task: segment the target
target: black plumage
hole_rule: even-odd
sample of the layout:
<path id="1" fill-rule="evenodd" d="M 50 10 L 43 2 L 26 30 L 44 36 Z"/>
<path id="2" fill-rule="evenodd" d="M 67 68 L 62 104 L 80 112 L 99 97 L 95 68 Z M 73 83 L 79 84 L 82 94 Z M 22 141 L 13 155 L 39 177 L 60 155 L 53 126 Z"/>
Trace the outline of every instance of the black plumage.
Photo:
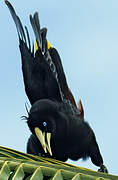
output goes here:
<path id="1" fill-rule="evenodd" d="M 11 13 L 17 29 L 19 40 L 19 46 L 21 54 L 22 65 L 22 69 L 25 87 L 25 90 L 31 104 L 32 104 L 38 100 L 41 99 L 47 98 L 52 99 L 56 99 L 56 100 L 61 102 L 62 98 L 66 98 L 68 91 L 69 93 L 68 87 L 63 69 L 59 55 L 56 49 L 51 47 L 48 51 L 46 36 L 47 30 L 46 28 L 40 29 L 40 26 L 37 13 L 35 13 L 33 17 L 30 14 L 30 21 L 32 25 L 38 46 L 38 50 L 34 53 L 34 47 L 32 51 L 31 49 L 31 45 L 29 35 L 27 28 L 28 27 L 25 27 L 26 31 L 26 36 L 23 27 L 19 18 L 16 14 L 15 11 L 12 6 L 8 1 L 5 1 Z"/>
<path id="2" fill-rule="evenodd" d="M 6 3 L 10 11 L 14 21 L 16 25 L 17 30 L 19 39 L 19 44 L 21 55 L 22 63 L 22 67 L 25 89 L 27 95 L 32 106 L 28 115 L 27 119 L 27 123 L 32 133 L 28 141 L 27 148 L 27 152 L 32 154 L 51 157 L 60 160 L 65 161 L 69 158 L 73 160 L 77 160 L 80 158 L 87 159 L 85 158 L 90 157 L 92 161 L 95 165 L 100 167 L 100 171 L 107 172 L 106 168 L 103 164 L 103 160 L 93 131 L 87 122 L 84 121 L 84 113 L 82 105 L 80 100 L 78 108 L 77 107 L 73 96 L 70 90 L 69 90 L 65 75 L 59 55 L 56 49 L 52 48 L 48 49 L 46 36 L 47 30 L 46 28 L 41 29 L 38 17 L 38 13 L 35 13 L 33 17 L 30 14 L 30 21 L 35 35 L 38 48 L 35 53 L 31 48 L 31 45 L 28 31 L 26 26 L 26 33 L 23 28 L 23 27 L 19 18 L 16 14 L 11 4 L 6 0 Z"/>

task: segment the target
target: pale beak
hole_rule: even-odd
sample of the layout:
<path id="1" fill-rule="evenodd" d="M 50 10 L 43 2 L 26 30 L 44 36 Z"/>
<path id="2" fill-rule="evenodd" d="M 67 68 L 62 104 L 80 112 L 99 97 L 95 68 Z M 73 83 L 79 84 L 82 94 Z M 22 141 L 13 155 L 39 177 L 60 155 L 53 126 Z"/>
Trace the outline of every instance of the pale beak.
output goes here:
<path id="1" fill-rule="evenodd" d="M 52 152 L 50 143 L 51 137 L 51 133 L 47 133 L 46 136 L 47 134 L 47 148 L 51 156 L 52 156 Z"/>
<path id="2" fill-rule="evenodd" d="M 42 133 L 42 132 L 37 126 L 35 129 L 35 133 L 41 144 L 46 154 L 48 149 L 49 154 L 52 156 L 52 152 L 50 143 L 51 137 L 51 133 Z M 47 141 L 48 142 L 45 142 L 45 138 Z"/>

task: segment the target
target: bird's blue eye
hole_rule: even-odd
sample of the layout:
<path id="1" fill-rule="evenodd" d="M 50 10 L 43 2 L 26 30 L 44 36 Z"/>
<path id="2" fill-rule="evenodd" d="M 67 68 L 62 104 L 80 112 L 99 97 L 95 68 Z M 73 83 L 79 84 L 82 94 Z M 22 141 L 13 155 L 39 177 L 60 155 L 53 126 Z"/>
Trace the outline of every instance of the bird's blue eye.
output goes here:
<path id="1" fill-rule="evenodd" d="M 46 127 L 47 125 L 47 123 L 45 122 L 43 122 L 43 126 Z"/>

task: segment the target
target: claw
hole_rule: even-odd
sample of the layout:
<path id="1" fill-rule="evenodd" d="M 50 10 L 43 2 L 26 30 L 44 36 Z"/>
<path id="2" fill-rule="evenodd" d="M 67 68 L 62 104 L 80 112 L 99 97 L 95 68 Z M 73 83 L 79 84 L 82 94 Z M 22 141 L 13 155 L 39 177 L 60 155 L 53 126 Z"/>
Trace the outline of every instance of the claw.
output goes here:
<path id="1" fill-rule="evenodd" d="M 108 171 L 106 167 L 104 167 L 106 166 L 102 164 L 100 167 L 100 169 L 98 169 L 98 172 L 108 173 Z"/>

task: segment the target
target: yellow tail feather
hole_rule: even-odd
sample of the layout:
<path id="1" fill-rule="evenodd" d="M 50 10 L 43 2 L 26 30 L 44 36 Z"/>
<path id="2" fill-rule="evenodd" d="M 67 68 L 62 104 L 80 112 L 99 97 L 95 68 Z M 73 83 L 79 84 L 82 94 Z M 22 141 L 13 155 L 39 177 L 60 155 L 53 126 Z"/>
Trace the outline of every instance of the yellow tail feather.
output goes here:
<path id="1" fill-rule="evenodd" d="M 34 47 L 35 53 L 38 49 L 38 45 L 36 39 L 34 42 Z M 47 40 L 47 45 L 48 49 L 52 48 L 52 47 L 51 43 Z"/>

